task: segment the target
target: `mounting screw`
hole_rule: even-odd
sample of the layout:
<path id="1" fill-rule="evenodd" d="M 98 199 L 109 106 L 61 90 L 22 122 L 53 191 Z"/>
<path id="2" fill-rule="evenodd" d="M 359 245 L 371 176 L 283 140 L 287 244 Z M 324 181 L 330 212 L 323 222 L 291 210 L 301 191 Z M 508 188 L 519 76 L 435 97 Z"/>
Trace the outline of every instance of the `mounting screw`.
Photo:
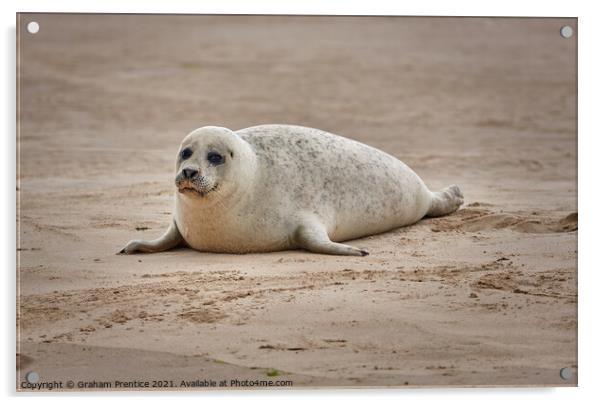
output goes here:
<path id="1" fill-rule="evenodd" d="M 573 373 L 571 369 L 572 368 L 566 367 L 560 369 L 560 377 L 565 380 L 569 380 L 572 377 Z"/>
<path id="2" fill-rule="evenodd" d="M 566 39 L 567 39 L 573 36 L 573 29 L 572 27 L 567 25 L 568 26 L 565 26 L 561 27 L 560 32 L 561 36 Z"/>
<path id="3" fill-rule="evenodd" d="M 39 380 L 39 374 L 33 371 L 31 371 L 27 373 L 25 377 L 27 382 L 33 384 L 37 383 Z"/>

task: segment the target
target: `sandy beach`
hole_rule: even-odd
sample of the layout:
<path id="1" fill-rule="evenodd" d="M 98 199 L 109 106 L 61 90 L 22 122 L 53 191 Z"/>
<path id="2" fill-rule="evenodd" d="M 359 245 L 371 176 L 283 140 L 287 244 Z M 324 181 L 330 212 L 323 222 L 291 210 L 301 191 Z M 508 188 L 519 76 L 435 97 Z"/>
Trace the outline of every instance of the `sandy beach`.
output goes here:
<path id="1" fill-rule="evenodd" d="M 42 380 L 81 381 L 127 379 L 176 381 L 204 379 L 293 380 L 293 387 L 424 386 L 576 386 L 577 380 L 577 215 L 576 38 L 563 39 L 558 30 L 568 23 L 576 29 L 577 19 L 494 19 L 458 18 L 203 16 L 21 14 L 19 31 L 18 214 L 17 390 L 29 370 L 37 371 Z M 152 255 L 115 255 L 129 240 L 157 238 L 169 224 L 174 194 L 174 164 L 181 139 L 197 126 L 216 125 L 237 129 L 268 123 L 286 123 L 318 128 L 377 147 L 410 165 L 433 191 L 457 183 L 465 195 L 465 204 L 451 216 L 424 220 L 415 225 L 348 243 L 371 251 L 368 257 L 337 257 L 294 251 L 241 255 L 203 253 L 184 248 Z M 25 24 L 33 19 L 41 24 L 39 34 L 27 34 Z M 558 372 L 570 366 L 574 376 L 563 381 Z"/>

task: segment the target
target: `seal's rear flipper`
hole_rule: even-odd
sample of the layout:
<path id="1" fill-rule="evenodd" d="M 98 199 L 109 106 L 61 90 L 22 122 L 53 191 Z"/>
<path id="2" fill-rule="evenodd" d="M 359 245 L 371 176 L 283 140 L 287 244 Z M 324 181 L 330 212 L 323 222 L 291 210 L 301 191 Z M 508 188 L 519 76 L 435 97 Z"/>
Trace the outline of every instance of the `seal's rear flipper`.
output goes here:
<path id="1" fill-rule="evenodd" d="M 457 210 L 464 202 L 462 192 L 456 184 L 437 192 L 432 192 L 432 200 L 430 208 L 426 215 L 428 217 L 436 217 L 449 214 Z"/>

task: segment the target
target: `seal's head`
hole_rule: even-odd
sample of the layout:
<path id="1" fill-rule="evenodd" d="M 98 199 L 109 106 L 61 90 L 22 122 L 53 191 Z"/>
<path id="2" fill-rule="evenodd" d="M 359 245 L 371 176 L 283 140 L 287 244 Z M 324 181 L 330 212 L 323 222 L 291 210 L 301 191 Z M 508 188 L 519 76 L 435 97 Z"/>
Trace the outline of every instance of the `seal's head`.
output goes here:
<path id="1" fill-rule="evenodd" d="M 247 172 L 250 168 L 250 150 L 247 143 L 232 131 L 226 128 L 218 127 L 202 127 L 188 134 L 181 143 L 177 158 L 175 183 L 181 196 L 188 198 L 200 199 L 207 201 L 214 199 L 218 196 L 222 198 L 228 196 L 237 190 L 242 179 L 248 176 Z"/>

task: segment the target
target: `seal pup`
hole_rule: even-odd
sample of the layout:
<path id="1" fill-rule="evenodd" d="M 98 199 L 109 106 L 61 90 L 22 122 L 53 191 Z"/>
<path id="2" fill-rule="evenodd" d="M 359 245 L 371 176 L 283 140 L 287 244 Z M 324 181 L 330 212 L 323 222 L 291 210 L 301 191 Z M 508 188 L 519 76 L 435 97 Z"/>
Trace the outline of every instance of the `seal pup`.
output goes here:
<path id="1" fill-rule="evenodd" d="M 339 242 L 375 234 L 415 223 L 426 216 L 434 217 L 453 213 L 464 202 L 459 187 L 452 185 L 441 191 L 431 192 L 417 174 L 395 157 L 367 145 L 317 129 L 288 125 L 262 125 L 234 131 L 221 127 L 209 126 L 196 129 L 185 137 L 178 152 L 175 182 L 177 189 L 173 219 L 164 235 L 152 241 L 133 240 L 120 253 L 144 252 L 148 253 L 164 251 L 184 243 L 198 251 L 234 253 L 267 252 L 301 248 L 321 254 L 366 256 L 368 251 Z"/>

